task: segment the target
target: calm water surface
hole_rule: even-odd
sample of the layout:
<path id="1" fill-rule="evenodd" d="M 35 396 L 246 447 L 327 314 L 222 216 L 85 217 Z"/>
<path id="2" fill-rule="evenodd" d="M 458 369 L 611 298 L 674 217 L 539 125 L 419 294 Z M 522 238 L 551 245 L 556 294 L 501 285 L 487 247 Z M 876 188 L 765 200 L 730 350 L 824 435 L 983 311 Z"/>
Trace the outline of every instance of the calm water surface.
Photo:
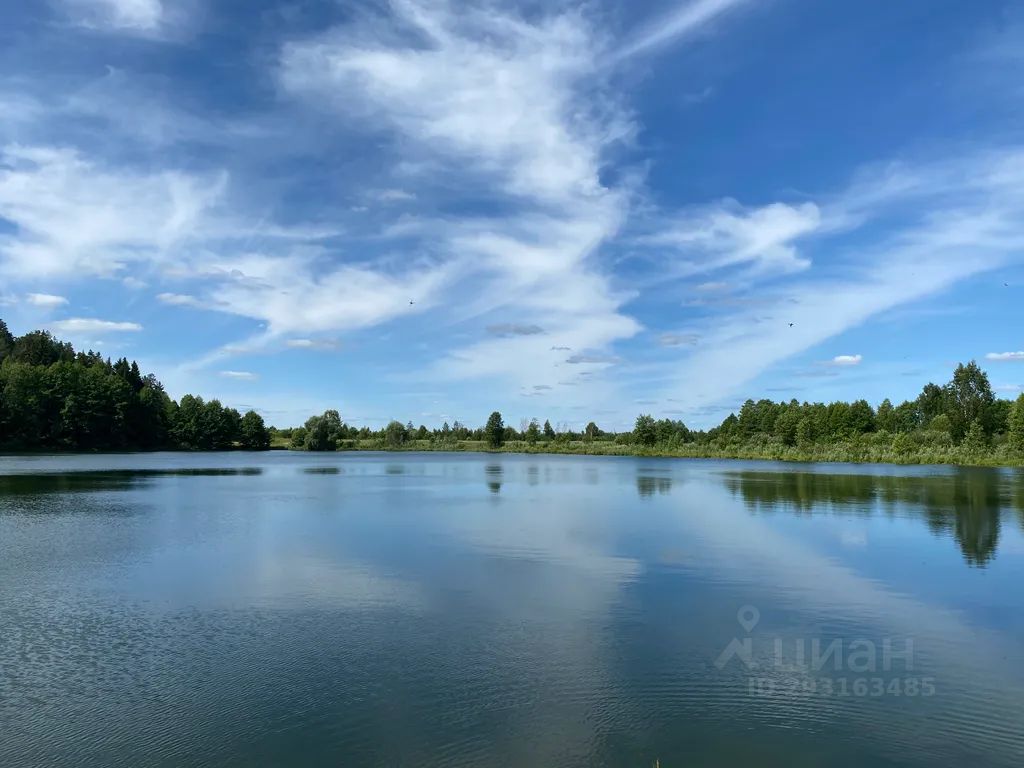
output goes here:
<path id="1" fill-rule="evenodd" d="M 651 766 L 923 766 L 1022 766 L 1024 758 L 1024 474 L 1007 471 L 572 457 L 461 455 L 234 454 L 0 458 L 0 766 Z"/>

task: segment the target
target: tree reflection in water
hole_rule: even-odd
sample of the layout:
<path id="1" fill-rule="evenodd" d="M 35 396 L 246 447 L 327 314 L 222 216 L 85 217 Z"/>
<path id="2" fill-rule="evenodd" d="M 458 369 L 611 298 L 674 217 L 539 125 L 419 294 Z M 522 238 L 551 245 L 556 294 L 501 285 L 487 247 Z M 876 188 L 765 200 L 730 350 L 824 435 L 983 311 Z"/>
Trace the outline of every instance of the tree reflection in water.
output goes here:
<path id="1" fill-rule="evenodd" d="M 752 512 L 762 513 L 787 508 L 800 514 L 831 513 L 838 514 L 871 515 L 877 512 L 891 516 L 913 514 L 923 517 L 930 529 L 937 535 L 950 536 L 956 540 L 967 563 L 972 566 L 983 567 L 993 559 L 998 547 L 1002 514 L 1014 509 L 1024 528 L 1024 474 L 990 469 L 962 468 L 945 474 L 903 475 L 832 474 L 812 472 L 784 472 L 746 471 L 725 473 L 726 486 L 739 494 Z"/>

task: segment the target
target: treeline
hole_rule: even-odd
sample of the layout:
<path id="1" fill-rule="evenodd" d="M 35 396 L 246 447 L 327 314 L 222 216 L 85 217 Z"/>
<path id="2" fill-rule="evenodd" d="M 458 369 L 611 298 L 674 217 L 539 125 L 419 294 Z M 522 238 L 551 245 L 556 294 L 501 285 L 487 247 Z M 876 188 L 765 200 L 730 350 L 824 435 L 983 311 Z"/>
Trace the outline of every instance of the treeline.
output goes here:
<path id="1" fill-rule="evenodd" d="M 995 397 L 986 373 L 974 361 L 957 366 L 951 380 L 944 385 L 926 384 L 916 399 L 905 401 L 895 406 L 887 398 L 875 409 L 866 401 L 822 403 L 747 401 L 738 414 L 732 414 L 718 427 L 709 431 L 703 439 L 720 447 L 750 446 L 812 449 L 816 447 L 835 445 L 887 448 L 896 454 L 911 454 L 923 451 L 999 455 L 1008 459 L 1024 456 L 1024 394 L 1014 402 Z"/>
<path id="2" fill-rule="evenodd" d="M 271 428 L 272 437 L 278 444 L 300 450 L 325 451 L 352 449 L 425 449 L 450 450 L 466 443 L 493 448 L 519 443 L 529 446 L 548 444 L 568 445 L 575 442 L 616 436 L 601 430 L 591 421 L 582 432 L 574 432 L 563 424 L 556 433 L 549 420 L 542 425 L 535 419 L 517 430 L 511 426 L 506 426 L 499 411 L 492 413 L 485 426 L 471 429 L 456 420 L 450 425 L 446 421 L 441 428 L 430 429 L 424 425 L 417 427 L 411 422 L 404 424 L 395 420 L 378 430 L 344 424 L 337 410 L 328 410 L 323 415 L 310 417 L 303 426 L 286 429 Z"/>
<path id="3" fill-rule="evenodd" d="M 153 375 L 143 375 L 136 362 L 122 358 L 113 363 L 94 351 L 76 352 L 70 344 L 58 340 L 45 331 L 34 331 L 15 338 L 0 319 L 0 450 L 14 451 L 59 450 L 73 451 L 182 449 L 187 450 L 269 449 L 271 436 L 259 414 L 251 410 L 244 415 L 215 401 L 187 395 L 176 404 Z"/>
<path id="4" fill-rule="evenodd" d="M 946 385 L 927 384 L 917 398 L 895 405 L 887 399 L 876 408 L 865 400 L 829 403 L 749 401 L 710 430 L 691 430 L 681 421 L 640 415 L 629 432 L 602 431 L 593 420 L 581 431 L 533 419 L 512 427 L 495 411 L 483 426 L 470 428 L 458 421 L 434 429 L 393 421 L 378 430 L 346 424 L 335 409 L 310 418 L 303 426 L 287 429 L 268 428 L 255 410 L 243 414 L 218 402 L 188 395 L 175 403 L 153 375 L 143 375 L 136 363 L 123 358 L 113 362 L 94 352 L 80 352 L 40 330 L 15 338 L 0 319 L 0 450 L 211 450 L 287 448 L 315 451 L 352 450 L 505 450 L 509 451 L 853 461 L 883 461 L 933 463 L 1024 464 L 1024 394 L 1014 402 L 995 397 L 986 373 L 974 362 L 959 365 Z"/>
<path id="5" fill-rule="evenodd" d="M 272 432 L 279 445 L 306 450 L 455 450 L 502 449 L 511 451 L 761 458 L 803 460 L 983 463 L 1021 463 L 1024 459 L 1024 394 L 1015 402 L 996 398 L 986 374 L 974 361 L 959 365 L 946 385 L 927 384 L 917 398 L 895 405 L 887 399 L 876 408 L 865 400 L 831 403 L 747 401 L 737 413 L 730 414 L 720 425 L 708 430 L 690 430 L 682 421 L 639 415 L 631 431 L 617 433 L 600 429 L 592 420 L 581 432 L 533 420 L 521 423 L 519 429 L 505 424 L 499 411 L 492 414 L 484 426 L 471 429 L 457 421 L 434 429 L 393 421 L 380 430 L 346 425 L 335 410 L 309 419 L 303 427 Z"/>

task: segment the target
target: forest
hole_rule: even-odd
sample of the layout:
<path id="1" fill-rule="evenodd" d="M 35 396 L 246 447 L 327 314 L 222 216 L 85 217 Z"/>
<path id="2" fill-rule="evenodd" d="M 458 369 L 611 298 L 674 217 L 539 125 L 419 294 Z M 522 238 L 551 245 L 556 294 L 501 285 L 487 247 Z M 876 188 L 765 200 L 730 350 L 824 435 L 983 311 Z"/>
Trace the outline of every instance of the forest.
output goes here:
<path id="1" fill-rule="evenodd" d="M 269 449 L 271 436 L 261 416 L 253 410 L 243 414 L 216 401 L 185 395 L 179 403 L 171 399 L 154 375 L 143 375 L 136 363 L 123 358 L 113 362 L 94 352 L 76 352 L 70 344 L 58 340 L 45 331 L 33 331 L 15 338 L 0 319 L 0 451 L 50 451 L 187 450 Z"/>
<path id="2" fill-rule="evenodd" d="M 378 429 L 347 424 L 336 409 L 309 418 L 302 426 L 282 429 L 266 426 L 260 414 L 251 410 L 244 414 L 213 400 L 186 394 L 176 403 L 152 374 L 143 375 L 136 362 L 122 358 L 113 362 L 94 352 L 81 352 L 41 330 L 14 337 L 0 319 L 0 451 L 215 450 L 263 450 L 272 448 L 314 451 L 381 450 L 499 451 L 827 461 L 1024 465 L 1024 394 L 1014 402 L 995 397 L 986 373 L 974 361 L 958 365 L 947 384 L 926 383 L 918 397 L 895 405 L 886 399 L 875 408 L 865 400 L 832 403 L 748 401 L 715 428 L 692 431 L 681 421 L 640 414 L 630 432 L 604 431 L 592 420 L 581 430 L 525 418 L 517 427 L 507 424 L 496 410 L 482 427 L 471 428 L 458 421 L 435 428 L 393 421 Z"/>

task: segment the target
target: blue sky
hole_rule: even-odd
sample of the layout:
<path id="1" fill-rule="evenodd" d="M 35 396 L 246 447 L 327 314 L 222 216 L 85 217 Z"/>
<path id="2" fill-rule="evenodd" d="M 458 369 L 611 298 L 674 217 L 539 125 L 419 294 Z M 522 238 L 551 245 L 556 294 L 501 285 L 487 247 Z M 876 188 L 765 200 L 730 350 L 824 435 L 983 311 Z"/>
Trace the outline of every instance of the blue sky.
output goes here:
<path id="1" fill-rule="evenodd" d="M 927 380 L 945 381 L 957 360 L 979 359 L 1003 397 L 1017 396 L 1024 379 L 1021 300 L 1024 295 L 1024 14 L 1012 2 L 748 0 L 537 2 L 165 0 L 6 0 L 0 38 L 0 314 L 17 334 L 41 326 L 81 347 L 135 358 L 177 397 L 189 392 L 262 411 L 270 423 L 286 426 L 332 406 L 351 422 L 480 423 L 496 408 L 514 425 L 526 418 L 626 429 L 640 411 L 710 426 L 748 397 L 809 400 L 911 398 Z"/>

